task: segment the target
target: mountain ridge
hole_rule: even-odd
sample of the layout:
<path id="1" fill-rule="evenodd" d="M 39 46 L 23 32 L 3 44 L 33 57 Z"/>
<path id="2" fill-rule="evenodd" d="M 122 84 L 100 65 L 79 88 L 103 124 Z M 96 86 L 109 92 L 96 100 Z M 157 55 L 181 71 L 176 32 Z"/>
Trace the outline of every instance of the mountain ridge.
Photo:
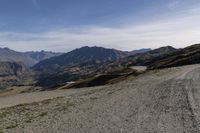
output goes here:
<path id="1" fill-rule="evenodd" d="M 180 49 L 177 51 L 170 53 L 166 54 L 165 56 L 161 56 L 157 58 L 156 58 L 149 64 L 148 68 L 151 69 L 157 69 L 169 67 L 175 67 L 185 65 L 196 64 L 200 63 L 200 44 L 196 44 Z"/>
<path id="2" fill-rule="evenodd" d="M 130 66 L 129 62 L 132 62 L 132 65 L 137 65 L 141 62 L 145 60 L 153 58 L 171 51 L 172 50 L 176 50 L 175 48 L 169 47 L 163 47 L 159 49 L 151 50 L 147 52 L 140 53 L 134 54 L 130 56 L 127 52 L 120 51 L 113 49 L 108 49 L 100 47 L 81 47 L 83 48 L 76 49 L 68 53 L 55 57 L 45 60 L 33 66 L 33 70 L 37 72 L 39 72 L 38 85 L 51 85 L 53 84 L 60 85 L 66 82 L 82 79 L 83 79 L 94 76 L 98 74 L 105 74 L 114 72 Z M 100 56 L 105 55 L 102 57 Z"/>
<path id="3" fill-rule="evenodd" d="M 126 56 L 128 55 L 122 51 L 117 50 L 113 49 L 109 49 L 101 47 L 96 47 L 98 46 L 91 47 L 86 46 L 76 49 L 73 50 L 67 53 L 42 61 L 35 65 L 33 67 L 34 70 L 51 69 L 61 69 L 64 67 L 71 67 L 78 64 L 95 60 L 96 61 L 104 62 L 109 61 L 116 60 Z"/>
<path id="4" fill-rule="evenodd" d="M 42 60 L 58 55 L 62 54 L 60 53 L 56 53 L 43 51 L 37 52 L 21 52 L 15 51 L 6 47 L 4 48 L 0 48 L 0 62 L 22 62 L 27 66 L 29 67 L 32 66 Z M 39 57 L 41 58 L 36 58 L 33 56 Z"/>

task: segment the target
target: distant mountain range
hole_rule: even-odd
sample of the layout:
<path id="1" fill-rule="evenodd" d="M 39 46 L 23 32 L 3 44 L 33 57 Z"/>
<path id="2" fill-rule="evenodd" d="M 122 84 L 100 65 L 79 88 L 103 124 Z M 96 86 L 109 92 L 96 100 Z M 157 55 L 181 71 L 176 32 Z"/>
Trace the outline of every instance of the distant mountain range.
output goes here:
<path id="1" fill-rule="evenodd" d="M 37 51 L 19 52 L 15 51 L 8 48 L 0 48 L 0 62 L 21 62 L 25 64 L 26 66 L 31 67 L 40 62 L 46 59 L 48 59 L 52 57 L 57 56 L 64 54 L 64 53 L 55 52 L 47 51 Z M 132 55 L 145 52 L 148 51 L 152 50 L 150 49 L 146 49 L 134 50 L 130 52 L 121 51 L 115 50 L 108 58 L 102 53 L 106 50 L 107 50 L 106 52 L 110 51 L 108 50 L 110 49 L 104 49 L 104 51 L 102 51 L 103 52 L 98 54 L 101 55 L 101 59 L 100 56 L 96 59 L 98 60 L 98 58 L 101 62 L 103 58 L 104 61 L 111 60 L 112 60 L 116 58 L 120 58 L 124 56 Z M 89 53 L 92 55 L 97 51 L 98 51 L 97 49 L 101 50 L 99 51 L 103 50 L 103 48 L 99 49 L 101 47 L 96 47 L 96 51 L 94 49 L 90 49 L 92 50 L 87 52 L 89 52 L 88 55 L 89 55 Z M 88 59 L 86 56 L 87 60 L 85 61 L 89 60 L 92 60 L 96 58 L 97 56 L 92 57 L 92 56 Z M 90 47 L 87 47 L 87 46 L 80 49 L 85 49 L 85 50 Z M 84 60 L 84 58 L 83 58 L 80 60 L 77 61 L 83 62 Z M 79 53 L 80 56 L 83 53 Z M 112 49 L 109 50 L 112 51 Z M 78 50 L 77 48 L 76 50 Z M 67 65 L 67 62 L 66 63 Z"/>
<path id="2" fill-rule="evenodd" d="M 124 57 L 133 56 L 137 54 L 140 54 L 151 51 L 151 49 L 144 49 L 129 51 L 131 52 L 117 50 L 115 49 L 111 49 L 100 47 L 91 47 L 85 46 L 74 50 L 65 54 L 44 60 L 33 66 L 33 69 L 37 71 L 53 71 L 67 68 L 90 62 L 95 62 L 99 64 L 101 63 L 105 63 L 111 61 L 115 61 L 124 58 Z"/>
<path id="3" fill-rule="evenodd" d="M 103 77 L 117 77 L 121 78 L 121 74 L 128 73 L 124 70 L 129 70 L 128 72 L 133 72 L 129 69 L 133 66 L 147 66 L 148 69 L 156 69 L 168 67 L 174 67 L 178 66 L 191 64 L 200 63 L 200 44 L 196 44 L 182 49 L 177 49 L 170 46 L 167 46 L 156 49 L 145 49 L 137 50 L 129 52 L 125 51 L 120 51 L 115 49 L 111 49 L 100 47 L 88 47 L 88 46 L 76 49 L 64 54 L 60 53 L 56 53 L 43 51 L 37 52 L 18 52 L 5 48 L 0 48 L 0 77 L 12 75 L 19 78 L 19 75 L 27 72 L 27 70 L 23 63 L 30 67 L 31 70 L 34 74 L 34 79 L 37 81 L 35 85 L 49 88 L 53 88 L 64 85 L 68 82 L 72 81 L 76 81 L 93 77 L 104 74 L 100 79 Z"/>
<path id="4" fill-rule="evenodd" d="M 71 81 L 85 78 L 94 76 L 98 74 L 101 74 L 112 73 L 119 70 L 132 65 L 143 65 L 147 62 L 156 57 L 166 54 L 170 52 L 176 51 L 176 49 L 172 47 L 168 46 L 167 47 L 163 47 L 158 49 L 153 50 L 149 49 L 144 49 L 128 52 L 121 51 L 113 49 L 108 49 L 100 47 L 84 47 L 77 49 L 65 54 L 48 59 L 42 61 L 34 66 L 33 65 L 33 70 L 39 73 L 38 84 L 44 86 L 53 86 L 60 85 L 68 81 Z"/>
<path id="5" fill-rule="evenodd" d="M 144 49 L 134 50 L 127 53 L 130 55 L 132 55 L 144 53 L 151 51 L 153 49 L 147 48 L 142 48 Z"/>
<path id="6" fill-rule="evenodd" d="M 121 51 L 113 49 L 109 49 L 101 47 L 90 47 L 86 46 L 81 48 L 80 48 L 64 54 L 62 53 L 57 53 L 45 51 L 33 52 L 35 51 L 25 52 L 19 52 L 12 50 L 8 48 L 0 48 L 0 77 L 7 75 L 8 76 L 12 76 L 19 77 L 20 68 L 24 69 L 29 67 L 35 71 L 36 77 L 39 77 L 38 82 L 45 82 L 47 84 L 54 79 L 54 81 L 59 81 L 58 84 L 66 82 L 64 81 L 69 81 L 95 75 L 95 73 L 105 72 L 104 67 L 102 70 L 100 66 L 104 66 L 108 62 L 114 62 L 128 56 L 146 52 L 152 49 L 144 49 L 136 50 L 129 52 L 125 51 Z M 78 71 L 75 69 L 81 69 Z M 23 70 L 21 73 L 25 73 Z"/>
<path id="7" fill-rule="evenodd" d="M 37 52 L 39 51 L 32 51 L 21 53 L 24 55 L 33 59 L 33 61 L 34 59 L 36 63 L 33 64 L 34 66 L 37 62 L 38 64 L 39 62 L 52 57 L 61 55 L 62 54 L 64 53 L 53 52 L 47 51 L 42 51 L 44 50 Z"/>
<path id="8" fill-rule="evenodd" d="M 24 52 L 19 52 L 12 50 L 8 48 L 0 48 L 0 62 L 21 62 L 25 64 L 25 65 L 29 67 L 34 65 L 39 62 L 45 59 L 60 55 L 62 53 L 56 53 L 44 51 L 36 52 L 28 52 L 22 53 Z"/>
<path id="9" fill-rule="evenodd" d="M 119 60 L 120 61 L 116 62 L 114 63 L 121 64 L 123 66 L 147 66 L 151 63 L 154 58 L 161 56 L 177 51 L 177 49 L 173 47 L 169 46 L 164 46 L 166 47 L 160 47 L 160 48 L 149 51 L 143 53 L 139 53 L 134 55 L 128 56 L 127 58 Z"/>
<path id="10" fill-rule="evenodd" d="M 90 67 L 94 68 L 98 64 L 103 64 L 109 61 L 114 61 L 127 56 L 128 54 L 129 53 L 113 49 L 108 49 L 100 47 L 89 47 L 85 47 L 79 48 L 65 54 L 47 59 L 33 66 L 33 70 L 39 73 L 39 77 L 38 81 L 39 81 L 38 85 L 43 85 L 54 86 L 58 84 L 61 84 L 67 81 L 76 80 L 85 77 L 85 76 L 94 75 L 94 71 L 87 68 L 86 68 L 89 64 L 93 65 Z M 81 68 L 76 66 L 78 66 L 81 65 Z M 81 70 L 79 72 L 78 68 L 79 69 Z M 84 64 L 88 64 L 87 66 Z"/>

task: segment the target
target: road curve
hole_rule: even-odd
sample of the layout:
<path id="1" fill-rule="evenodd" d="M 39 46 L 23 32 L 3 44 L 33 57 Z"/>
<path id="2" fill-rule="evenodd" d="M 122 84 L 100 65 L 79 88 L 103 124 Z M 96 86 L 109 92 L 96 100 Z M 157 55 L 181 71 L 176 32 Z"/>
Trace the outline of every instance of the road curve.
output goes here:
<path id="1" fill-rule="evenodd" d="M 34 108 L 34 112 L 27 110 L 21 114 L 17 112 L 20 107 L 14 108 L 15 107 L 7 109 L 13 113 L 7 115 L 7 116 L 0 120 L 0 129 L 2 128 L 6 132 L 35 132 L 33 133 L 47 132 L 51 133 L 58 132 L 63 133 L 67 132 L 72 133 L 82 132 L 89 133 L 89 132 L 96 133 L 102 132 L 111 133 L 119 133 L 117 132 L 129 133 L 200 133 L 200 119 L 200 65 L 191 65 L 182 67 L 151 71 L 146 73 L 135 78 L 132 78 L 117 84 L 98 88 L 91 88 L 83 92 L 76 92 L 69 97 L 53 100 L 45 104 L 39 105 L 25 105 L 29 108 Z M 66 110 L 55 109 L 55 107 L 60 106 L 68 100 L 73 103 L 73 106 Z M 27 117 L 40 113 L 41 112 L 46 112 L 46 115 L 41 118 L 37 118 L 27 123 Z M 14 120 L 19 123 L 14 128 L 4 129 L 5 125 L 9 125 Z M 0 113 L 7 111 L 4 108 Z M 26 118 L 23 117 L 26 113 Z"/>

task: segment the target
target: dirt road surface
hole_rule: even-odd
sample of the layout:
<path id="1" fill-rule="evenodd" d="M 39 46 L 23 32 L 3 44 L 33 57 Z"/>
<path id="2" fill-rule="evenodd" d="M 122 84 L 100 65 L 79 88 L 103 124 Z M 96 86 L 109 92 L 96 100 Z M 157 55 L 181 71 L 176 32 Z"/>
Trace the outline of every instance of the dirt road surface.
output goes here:
<path id="1" fill-rule="evenodd" d="M 81 89 L 77 90 L 62 90 L 58 92 L 54 91 L 50 92 L 43 92 L 17 95 L 12 97 L 2 97 L 0 100 L 0 105 L 2 109 L 0 109 L 0 132 L 27 133 L 107 133 L 200 133 L 200 65 L 192 65 L 182 67 L 151 71 L 137 77 L 133 77 L 125 81 L 123 81 L 114 85 Z M 44 96 L 48 100 L 44 100 Z"/>

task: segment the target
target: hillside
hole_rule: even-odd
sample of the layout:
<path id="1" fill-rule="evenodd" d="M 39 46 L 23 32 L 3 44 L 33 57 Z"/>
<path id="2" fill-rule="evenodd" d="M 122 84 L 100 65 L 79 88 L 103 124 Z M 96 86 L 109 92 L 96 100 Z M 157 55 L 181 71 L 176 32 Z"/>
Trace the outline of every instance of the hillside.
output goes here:
<path id="1" fill-rule="evenodd" d="M 106 68 L 108 71 L 108 68 L 113 68 L 111 69 L 121 67 L 142 66 L 146 66 L 151 63 L 152 63 L 152 62 L 155 58 L 160 57 L 173 52 L 177 51 L 178 50 L 170 46 L 166 46 L 164 47 L 163 47 L 156 49 L 148 51 L 149 52 L 139 53 L 134 55 L 128 56 L 124 58 L 118 60 L 116 61 L 106 63 L 108 64 L 103 64 L 104 69 Z"/>
<path id="2" fill-rule="evenodd" d="M 72 51 L 66 54 L 48 59 L 41 62 L 35 65 L 33 68 L 38 73 L 38 83 L 37 85 L 41 86 L 45 86 L 49 88 L 59 86 L 64 84 L 67 82 L 72 81 L 89 78 L 99 74 L 113 74 L 113 72 L 126 68 L 133 65 L 143 65 L 147 62 L 151 60 L 153 58 L 176 50 L 175 48 L 167 46 L 168 47 L 164 47 L 146 52 L 139 53 L 131 56 L 128 56 L 127 52 L 118 51 L 113 49 L 107 49 L 99 47 L 85 47 L 78 49 Z"/>
<path id="3" fill-rule="evenodd" d="M 51 72 L 55 70 L 62 70 L 82 63 L 87 62 L 93 61 L 101 63 L 103 62 L 116 60 L 126 56 L 126 55 L 124 52 L 113 49 L 108 49 L 101 47 L 86 47 L 88 46 L 80 48 L 79 48 L 65 54 L 55 57 L 42 61 L 34 66 L 33 69 L 37 71 L 47 72 Z"/>
<path id="4" fill-rule="evenodd" d="M 42 61 L 34 66 L 33 70 L 39 73 L 38 84 L 38 85 L 47 86 L 52 86 L 61 85 L 66 82 L 69 81 L 76 80 L 90 76 L 92 76 L 96 75 L 96 71 L 98 70 L 98 65 L 100 65 L 104 64 L 108 61 L 112 61 L 117 60 L 126 56 L 128 55 L 124 52 L 113 49 L 108 49 L 100 47 L 89 47 L 85 47 L 79 48 L 65 54 Z"/>
<path id="5" fill-rule="evenodd" d="M 148 68 L 151 69 L 156 69 L 169 67 L 173 67 L 185 65 L 195 64 L 200 63 L 200 44 L 195 44 L 197 45 L 193 45 L 179 50 L 172 53 L 170 53 L 164 56 L 159 56 L 161 57 L 156 58 L 149 64 Z"/>

